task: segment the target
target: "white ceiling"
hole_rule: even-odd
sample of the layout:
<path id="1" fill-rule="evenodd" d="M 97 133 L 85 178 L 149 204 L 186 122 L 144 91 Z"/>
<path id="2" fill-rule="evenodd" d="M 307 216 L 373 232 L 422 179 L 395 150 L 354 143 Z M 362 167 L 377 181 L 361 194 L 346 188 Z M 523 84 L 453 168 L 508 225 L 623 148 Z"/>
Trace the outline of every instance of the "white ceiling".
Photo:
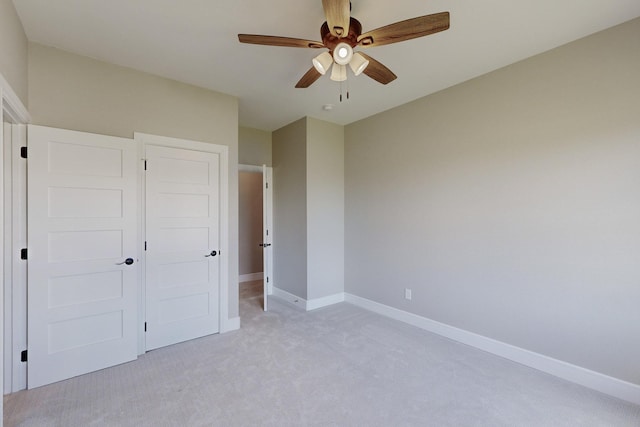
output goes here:
<path id="1" fill-rule="evenodd" d="M 340 84 L 323 77 L 307 89 L 295 89 L 294 85 L 309 68 L 317 50 L 240 44 L 237 33 L 274 35 L 316 40 L 320 41 L 319 29 L 324 20 L 322 0 L 13 0 L 29 40 L 98 59 L 233 95 L 239 98 L 239 119 L 241 125 L 266 130 L 274 130 L 306 115 L 341 124 L 347 124 L 410 101 L 593 33 L 640 16 L 640 0 L 430 0 L 352 0 L 352 15 L 361 22 L 365 31 L 412 17 L 444 11 L 451 12 L 451 28 L 444 32 L 396 44 L 367 49 L 366 53 L 383 63 L 398 75 L 398 79 L 385 87 L 364 75 L 348 79 L 350 99 L 339 102 Z M 335 104 L 331 112 L 322 111 L 323 104 Z"/>

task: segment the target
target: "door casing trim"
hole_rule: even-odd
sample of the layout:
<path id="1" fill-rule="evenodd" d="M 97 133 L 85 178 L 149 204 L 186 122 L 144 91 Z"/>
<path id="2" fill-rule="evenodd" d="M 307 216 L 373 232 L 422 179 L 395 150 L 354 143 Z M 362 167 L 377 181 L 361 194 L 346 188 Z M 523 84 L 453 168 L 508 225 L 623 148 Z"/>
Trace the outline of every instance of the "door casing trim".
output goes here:
<path id="1" fill-rule="evenodd" d="M 22 333 L 20 319 L 24 317 L 24 325 L 26 325 L 26 300 L 23 308 L 14 296 L 19 289 L 26 289 L 26 278 L 25 274 L 17 280 L 15 271 L 6 274 L 12 278 L 8 283 L 5 279 L 4 265 L 0 265 L 0 276 L 3 282 L 3 288 L 0 294 L 0 341 L 2 345 L 3 362 L 0 366 L 0 383 L 3 387 L 5 393 L 13 392 L 26 388 L 26 369 L 17 357 L 26 344 L 26 331 Z M 26 204 L 26 194 L 22 194 L 14 188 L 18 172 L 12 168 L 15 147 L 26 146 L 26 124 L 31 123 L 31 116 L 25 106 L 4 76 L 0 72 L 0 102 L 3 124 L 5 114 L 11 122 L 12 145 L 8 151 L 12 154 L 7 156 L 0 156 L 3 176 L 5 170 L 11 170 L 11 185 L 6 185 L 9 190 L 5 195 L 4 182 L 0 187 L 0 222 L 3 228 L 7 226 L 11 228 L 15 221 L 26 223 L 26 218 L 14 218 L 17 201 L 24 197 Z M 22 242 L 17 233 L 10 237 L 1 232 L 3 244 L 2 252 L 7 251 L 13 255 L 21 249 Z M 4 141 L 0 146 L 0 152 L 5 152 Z M 6 293 L 12 297 L 6 300 L 3 298 Z M 5 216 L 5 212 L 11 212 L 11 216 Z M 2 407 L 0 403 L 0 417 L 2 417 Z M 14 261 L 10 265 L 13 270 Z M 1 142 L 4 135 L 0 135 Z M 9 350 L 9 355 L 4 351 Z"/>

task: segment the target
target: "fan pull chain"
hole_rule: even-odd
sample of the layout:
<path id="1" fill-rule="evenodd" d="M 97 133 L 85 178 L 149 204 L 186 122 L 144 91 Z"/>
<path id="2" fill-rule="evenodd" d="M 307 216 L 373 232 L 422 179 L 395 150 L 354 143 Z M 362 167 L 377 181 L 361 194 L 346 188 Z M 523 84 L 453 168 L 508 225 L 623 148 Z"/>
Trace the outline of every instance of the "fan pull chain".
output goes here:
<path id="1" fill-rule="evenodd" d="M 339 99 L 341 103 L 343 100 L 343 84 L 341 80 L 340 85 L 340 92 Z M 346 98 L 348 101 L 350 96 L 349 93 L 349 87 L 348 82 L 347 80 L 346 87 Z"/>

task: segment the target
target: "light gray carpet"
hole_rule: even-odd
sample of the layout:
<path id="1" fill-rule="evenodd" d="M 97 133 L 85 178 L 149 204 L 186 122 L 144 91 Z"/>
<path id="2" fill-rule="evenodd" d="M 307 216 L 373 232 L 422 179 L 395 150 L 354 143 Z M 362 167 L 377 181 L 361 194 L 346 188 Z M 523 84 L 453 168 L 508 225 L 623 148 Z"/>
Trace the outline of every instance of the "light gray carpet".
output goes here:
<path id="1" fill-rule="evenodd" d="M 640 426 L 640 408 L 528 368 L 344 303 L 307 313 L 270 298 L 270 312 L 262 313 L 258 284 L 241 285 L 242 330 L 226 334 L 212 336 L 153 351 L 130 363 L 36 389 L 5 396 L 5 426 L 354 426 Z"/>

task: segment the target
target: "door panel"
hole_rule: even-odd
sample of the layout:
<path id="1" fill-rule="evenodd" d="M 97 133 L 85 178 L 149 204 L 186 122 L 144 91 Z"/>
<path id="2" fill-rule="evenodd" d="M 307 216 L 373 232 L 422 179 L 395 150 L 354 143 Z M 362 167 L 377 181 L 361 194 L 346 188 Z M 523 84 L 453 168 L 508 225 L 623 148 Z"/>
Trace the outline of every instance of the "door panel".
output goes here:
<path id="1" fill-rule="evenodd" d="M 35 387 L 133 360 L 137 353 L 136 321 L 137 317 L 137 264 L 128 265 L 123 262 L 126 257 L 137 258 L 136 225 L 136 146 L 133 140 L 29 125 L 28 204 L 28 388 Z"/>
<path id="2" fill-rule="evenodd" d="M 219 231 L 220 154 L 191 150 L 147 145 L 145 158 L 147 162 L 146 183 L 146 314 L 147 320 L 146 349 L 148 350 L 219 332 L 219 294 L 220 278 Z"/>
<path id="3" fill-rule="evenodd" d="M 83 218 L 121 218 L 123 210 L 122 201 L 122 191 L 100 188 L 86 189 L 88 188 L 49 188 L 49 213 L 50 217 L 59 218 L 75 218 L 79 216 Z M 83 199 L 84 203 L 78 206 L 74 201 Z"/>

